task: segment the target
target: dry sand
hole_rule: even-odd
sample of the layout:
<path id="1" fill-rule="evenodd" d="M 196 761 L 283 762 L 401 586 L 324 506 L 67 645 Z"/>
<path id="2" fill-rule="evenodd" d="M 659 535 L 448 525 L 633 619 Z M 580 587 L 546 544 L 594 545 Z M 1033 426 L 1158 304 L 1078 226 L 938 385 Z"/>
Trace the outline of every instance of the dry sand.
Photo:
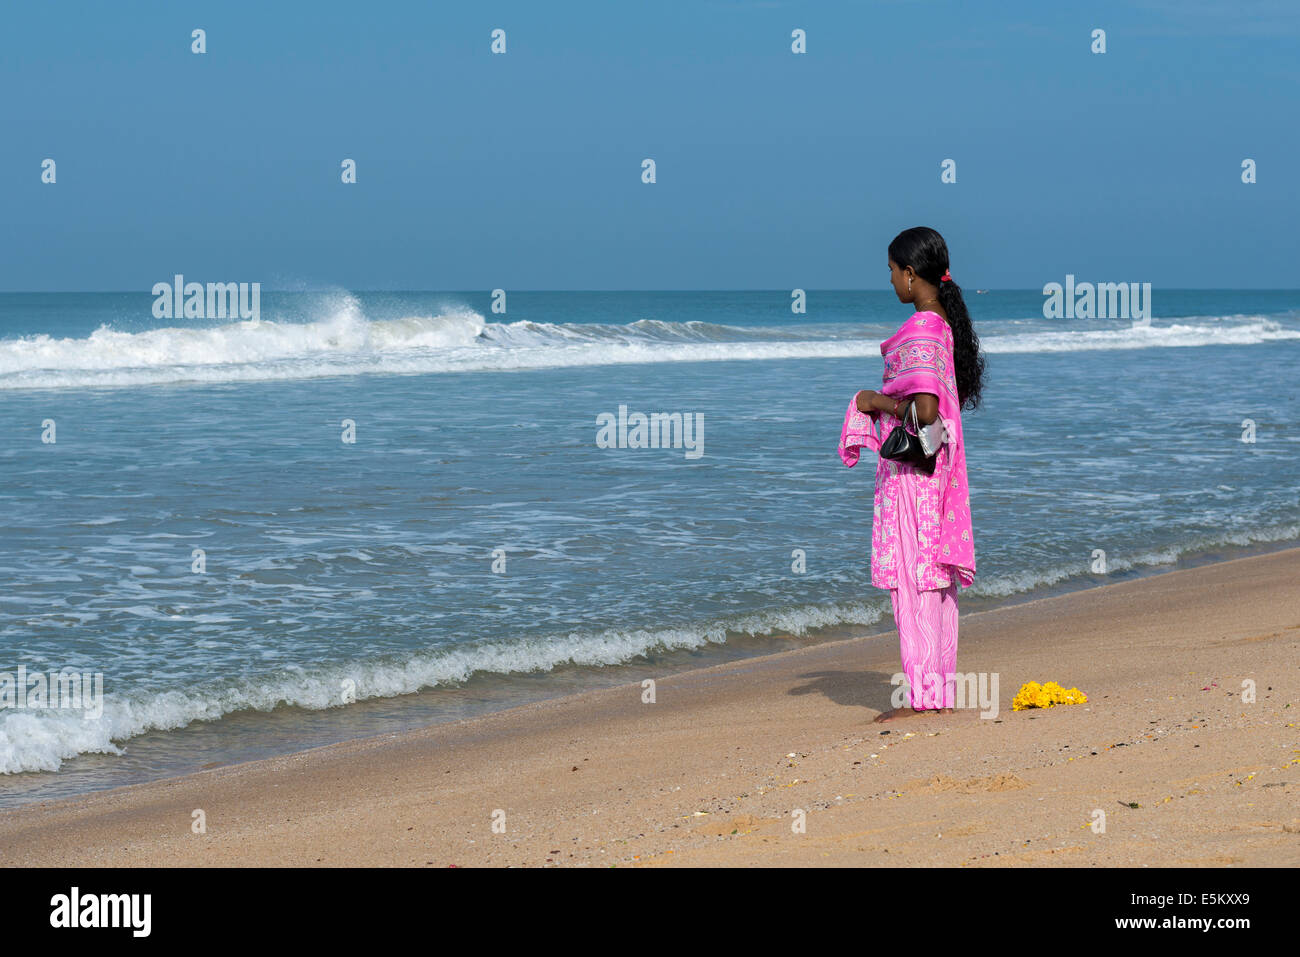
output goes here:
<path id="1" fill-rule="evenodd" d="M 962 617 L 959 669 L 1000 674 L 1000 715 L 993 721 L 970 711 L 872 724 L 888 705 L 899 657 L 895 635 L 858 638 L 666 677 L 657 682 L 655 704 L 642 703 L 642 686 L 630 685 L 544 702 L 460 723 L 359 741 L 0 813 L 0 863 L 7 865 L 495 865 L 693 866 L 850 865 L 900 866 L 1111 865 L 1222 866 L 1300 864 L 1300 548 L 1151 577 Z M 1055 680 L 1087 691 L 1089 704 L 1013 713 L 1010 699 L 1026 680 Z M 191 831 L 196 808 L 206 815 L 206 834 Z M 1242 701 L 1246 678 L 1258 685 L 1254 703 Z M 493 814 L 503 811 L 505 833 L 493 833 Z M 1104 812 L 1105 832 L 1092 830 L 1096 812 Z M 794 811 L 802 811 L 805 831 L 796 833 Z"/>

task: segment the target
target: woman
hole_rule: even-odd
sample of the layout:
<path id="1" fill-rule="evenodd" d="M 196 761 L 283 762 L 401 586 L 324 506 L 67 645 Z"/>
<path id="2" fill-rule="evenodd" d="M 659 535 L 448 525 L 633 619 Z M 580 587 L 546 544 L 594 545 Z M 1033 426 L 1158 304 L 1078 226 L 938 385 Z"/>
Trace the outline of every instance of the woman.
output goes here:
<path id="1" fill-rule="evenodd" d="M 876 473 L 871 561 L 872 585 L 890 590 L 911 706 L 881 713 L 876 722 L 917 714 L 953 711 L 958 624 L 958 588 L 972 585 L 975 566 L 961 409 L 978 407 L 984 378 L 984 360 L 959 286 L 950 278 L 948 249 L 940 233 L 924 226 L 902 231 L 887 248 L 891 282 L 900 302 L 914 304 L 918 310 L 881 347 L 884 364 L 883 389 L 859 391 L 847 409 L 839 453 L 847 466 L 856 464 L 863 444 L 877 452 L 894 427 L 908 418 L 912 404 L 922 427 L 942 419 L 944 441 L 935 454 L 933 473 L 896 461 L 879 458 Z"/>

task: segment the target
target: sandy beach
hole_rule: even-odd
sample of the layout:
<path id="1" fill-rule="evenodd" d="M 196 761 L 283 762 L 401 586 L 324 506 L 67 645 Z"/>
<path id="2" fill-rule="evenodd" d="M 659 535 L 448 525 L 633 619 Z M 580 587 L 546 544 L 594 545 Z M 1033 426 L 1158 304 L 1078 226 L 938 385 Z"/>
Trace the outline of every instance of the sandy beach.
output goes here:
<path id="1" fill-rule="evenodd" d="M 339 866 L 818 866 L 1235 866 L 1300 864 L 1300 713 L 1300 548 L 1100 587 L 962 617 L 959 670 L 999 674 L 999 714 L 991 720 L 972 710 L 873 724 L 888 707 L 899 656 L 894 634 L 842 641 L 665 677 L 656 683 L 654 703 L 644 703 L 640 684 L 557 699 L 455 724 L 358 741 L 0 813 L 0 863 L 11 866 Z M 1054 680 L 1086 691 L 1089 703 L 1013 713 L 1012 696 L 1028 680 Z M 1255 701 L 1242 700 L 1246 680 L 1256 682 Z M 195 812 L 201 811 L 207 832 L 194 833 Z"/>

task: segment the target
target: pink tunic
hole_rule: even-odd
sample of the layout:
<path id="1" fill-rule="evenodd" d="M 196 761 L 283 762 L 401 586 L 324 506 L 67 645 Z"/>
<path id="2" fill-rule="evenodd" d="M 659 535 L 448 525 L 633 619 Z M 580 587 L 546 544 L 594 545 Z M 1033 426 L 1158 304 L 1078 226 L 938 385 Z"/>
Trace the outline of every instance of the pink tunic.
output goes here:
<path id="1" fill-rule="evenodd" d="M 954 573 L 962 588 L 973 584 L 975 560 L 964 442 L 956 385 L 952 333 L 946 322 L 934 312 L 916 312 L 881 347 L 884 364 L 882 394 L 898 397 L 924 392 L 936 395 L 948 439 L 939 451 L 933 476 L 927 476 L 905 464 L 878 458 L 874 500 L 871 564 L 873 586 L 898 589 L 902 551 L 898 543 L 900 484 L 908 481 L 915 502 L 917 539 L 915 582 L 919 590 L 939 589 L 952 585 Z M 852 399 L 847 410 L 838 451 L 846 466 L 855 466 L 864 445 L 876 452 L 898 420 L 885 412 L 860 413 Z"/>

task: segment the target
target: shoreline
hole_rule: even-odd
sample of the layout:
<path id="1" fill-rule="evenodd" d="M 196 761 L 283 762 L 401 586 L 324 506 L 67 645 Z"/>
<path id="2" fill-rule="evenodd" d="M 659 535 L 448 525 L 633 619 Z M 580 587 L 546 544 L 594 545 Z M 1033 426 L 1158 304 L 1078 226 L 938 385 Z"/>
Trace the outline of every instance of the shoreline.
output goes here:
<path id="1" fill-rule="evenodd" d="M 1300 825 L 1294 798 L 1300 779 L 1296 700 L 1300 679 L 1300 548 L 1144 576 L 963 615 L 959 669 L 1001 675 L 996 720 L 965 712 L 873 725 L 869 718 L 889 707 L 890 677 L 899 667 L 891 630 L 669 674 L 657 681 L 655 704 L 643 704 L 638 683 L 535 702 L 453 723 L 351 740 L 285 755 L 0 811 L 0 863 L 7 865 L 496 865 L 795 864 L 953 865 L 1300 864 Z M 1055 680 L 1087 691 L 1089 704 L 1012 713 L 1010 702 L 1021 682 Z M 1241 703 L 1241 680 L 1257 681 L 1257 702 Z M 806 834 L 793 833 L 788 822 L 795 809 L 806 815 Z M 1107 833 L 1094 834 L 1088 824 L 1096 810 L 1107 816 Z M 195 810 L 203 811 L 207 833 L 191 832 Z M 505 834 L 491 832 L 497 810 L 504 812 Z"/>
<path id="2" fill-rule="evenodd" d="M 877 638 L 895 632 L 886 596 L 879 592 L 884 609 L 880 619 L 868 625 L 841 624 L 811 629 L 805 634 L 730 635 L 726 642 L 658 653 L 636 660 L 599 666 L 562 664 L 542 673 L 479 673 L 462 685 L 429 688 L 409 695 L 364 699 L 345 709 L 278 708 L 271 711 L 239 711 L 179 728 L 149 731 L 122 741 L 123 754 L 83 753 L 67 759 L 60 770 L 0 776 L 0 813 L 32 804 L 65 799 L 188 775 L 202 770 L 279 757 L 322 747 L 474 719 L 520 707 L 669 674 L 676 674 L 854 638 Z M 962 617 L 1193 568 L 1300 547 L 1294 539 L 1225 545 L 1184 553 L 1167 565 L 1136 564 L 1105 576 L 1084 574 L 1007 595 L 963 596 Z"/>

